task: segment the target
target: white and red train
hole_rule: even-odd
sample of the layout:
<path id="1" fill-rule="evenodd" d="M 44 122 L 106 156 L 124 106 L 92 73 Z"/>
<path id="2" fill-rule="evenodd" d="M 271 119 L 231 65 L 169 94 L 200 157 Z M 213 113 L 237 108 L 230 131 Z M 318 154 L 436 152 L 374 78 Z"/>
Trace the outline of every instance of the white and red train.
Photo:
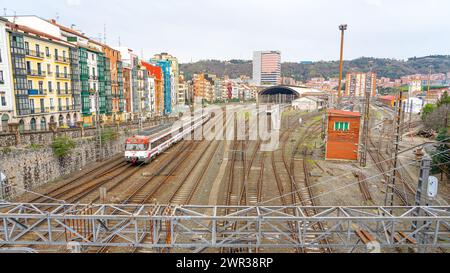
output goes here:
<path id="1" fill-rule="evenodd" d="M 143 132 L 127 139 L 125 143 L 125 161 L 133 163 L 141 163 L 148 164 L 157 156 L 162 153 L 175 144 L 181 141 L 187 134 L 191 134 L 195 129 L 206 123 L 209 119 L 209 115 L 204 115 L 191 121 L 182 122 L 181 125 L 174 128 L 172 127 L 156 134 L 148 132 Z"/>

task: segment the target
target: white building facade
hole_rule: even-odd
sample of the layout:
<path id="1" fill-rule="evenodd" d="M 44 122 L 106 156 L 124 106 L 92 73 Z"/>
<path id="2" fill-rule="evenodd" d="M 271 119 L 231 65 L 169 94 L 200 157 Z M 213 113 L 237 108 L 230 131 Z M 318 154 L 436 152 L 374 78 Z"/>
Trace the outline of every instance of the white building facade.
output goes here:
<path id="1" fill-rule="evenodd" d="M 4 132 L 8 130 L 8 123 L 12 121 L 14 114 L 13 84 L 11 72 L 11 65 L 10 54 L 9 41 L 6 30 L 6 24 L 7 20 L 0 18 L 0 132 Z"/>

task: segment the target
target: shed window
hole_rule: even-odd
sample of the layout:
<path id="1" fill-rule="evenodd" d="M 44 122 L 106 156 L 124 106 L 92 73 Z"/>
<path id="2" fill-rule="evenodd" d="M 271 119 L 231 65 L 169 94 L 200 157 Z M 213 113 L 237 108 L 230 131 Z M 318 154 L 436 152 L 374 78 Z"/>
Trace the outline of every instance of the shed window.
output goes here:
<path id="1" fill-rule="evenodd" d="M 336 131 L 348 131 L 349 129 L 349 123 L 347 122 L 335 122 L 334 129 Z"/>

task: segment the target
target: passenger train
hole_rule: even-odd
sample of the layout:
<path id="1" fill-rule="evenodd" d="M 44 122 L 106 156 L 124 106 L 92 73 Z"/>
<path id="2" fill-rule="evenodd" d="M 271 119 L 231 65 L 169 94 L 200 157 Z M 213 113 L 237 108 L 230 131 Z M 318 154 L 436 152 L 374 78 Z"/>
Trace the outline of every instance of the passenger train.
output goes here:
<path id="1" fill-rule="evenodd" d="M 140 163 L 148 164 L 157 156 L 162 153 L 175 144 L 181 141 L 188 134 L 192 133 L 197 128 L 205 124 L 209 119 L 209 115 L 203 115 L 203 116 L 196 118 L 192 121 L 185 121 L 175 128 L 169 128 L 155 135 L 154 132 L 142 132 L 134 136 L 127 139 L 125 143 L 125 161 L 135 164 Z"/>

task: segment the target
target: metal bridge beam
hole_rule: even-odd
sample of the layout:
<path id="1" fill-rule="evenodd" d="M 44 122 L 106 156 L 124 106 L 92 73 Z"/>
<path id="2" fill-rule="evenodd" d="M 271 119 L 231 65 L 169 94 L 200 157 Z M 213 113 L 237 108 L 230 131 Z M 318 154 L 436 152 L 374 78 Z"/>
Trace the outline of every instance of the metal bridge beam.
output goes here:
<path id="1" fill-rule="evenodd" d="M 371 235 L 381 248 L 388 249 L 404 247 L 450 248 L 450 207 L 332 207 L 260 206 L 256 207 L 142 205 L 104 205 L 0 203 L 0 245 L 53 246 L 64 246 L 71 242 L 78 242 L 81 246 L 104 247 L 173 248 L 195 249 L 228 247 L 233 248 L 305 248 L 312 249 L 331 248 L 340 251 L 352 251 L 358 248 L 366 248 L 358 236 L 358 231 L 362 230 Z M 423 239 L 418 241 L 414 240 L 418 233 Z M 413 222 L 421 224 L 414 227 Z M 317 213 L 311 215 L 312 210 Z"/>

